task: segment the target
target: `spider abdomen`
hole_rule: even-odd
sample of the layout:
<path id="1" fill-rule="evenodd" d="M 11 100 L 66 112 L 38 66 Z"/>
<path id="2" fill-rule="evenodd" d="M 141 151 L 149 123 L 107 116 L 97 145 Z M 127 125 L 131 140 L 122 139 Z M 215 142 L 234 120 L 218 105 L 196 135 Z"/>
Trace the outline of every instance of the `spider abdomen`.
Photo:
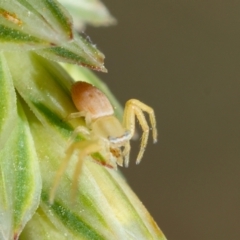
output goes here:
<path id="1" fill-rule="evenodd" d="M 105 94 L 100 91 L 99 89 L 88 83 L 79 81 L 79 82 L 74 83 L 72 87 L 71 92 L 72 99 L 77 109 L 81 112 L 85 112 L 90 114 L 92 119 L 96 119 L 104 116 L 113 115 L 114 111 L 112 106 Z"/>

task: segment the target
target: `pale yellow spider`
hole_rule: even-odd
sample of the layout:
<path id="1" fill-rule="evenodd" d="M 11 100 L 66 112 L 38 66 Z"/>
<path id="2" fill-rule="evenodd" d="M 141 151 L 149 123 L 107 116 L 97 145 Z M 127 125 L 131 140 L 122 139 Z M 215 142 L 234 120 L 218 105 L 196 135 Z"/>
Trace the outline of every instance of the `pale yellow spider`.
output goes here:
<path id="1" fill-rule="evenodd" d="M 66 155 L 57 173 L 50 196 L 50 200 L 52 203 L 56 189 L 63 174 L 73 154 L 77 150 L 79 150 L 79 155 L 73 178 L 73 190 L 76 190 L 79 176 L 84 158 L 87 156 L 97 152 L 102 152 L 106 159 L 107 160 L 102 162 L 98 161 L 98 163 L 105 166 L 114 168 L 118 165 L 127 167 L 129 165 L 130 141 L 134 134 L 135 130 L 135 117 L 138 119 L 143 131 L 140 149 L 136 161 L 137 164 L 139 164 L 143 156 L 147 143 L 149 135 L 149 127 L 143 112 L 148 112 L 152 129 L 153 141 L 155 144 L 157 141 L 157 132 L 155 115 L 153 109 L 138 100 L 134 99 L 128 100 L 125 106 L 122 123 L 115 117 L 113 107 L 103 92 L 89 83 L 79 81 L 74 83 L 71 90 L 72 99 L 76 107 L 79 112 L 72 113 L 66 118 L 70 120 L 75 118 L 84 117 L 86 122 L 86 127 L 80 126 L 75 129 L 70 141 L 68 149 L 66 151 Z M 86 136 L 86 140 L 78 142 L 74 141 L 79 132 Z"/>

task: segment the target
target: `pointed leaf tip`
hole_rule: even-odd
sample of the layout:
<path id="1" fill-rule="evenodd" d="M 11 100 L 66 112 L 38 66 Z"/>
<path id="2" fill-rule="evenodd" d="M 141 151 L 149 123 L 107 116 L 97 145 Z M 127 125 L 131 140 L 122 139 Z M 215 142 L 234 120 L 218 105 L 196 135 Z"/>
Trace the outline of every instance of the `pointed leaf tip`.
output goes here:
<path id="1" fill-rule="evenodd" d="M 104 59 L 105 57 L 103 53 L 102 53 L 89 41 L 76 33 L 74 35 L 74 40 L 70 42 L 63 44 L 60 46 L 53 47 L 42 49 L 37 51 L 38 54 L 48 59 L 59 62 L 62 62 L 75 64 L 90 68 L 90 69 L 103 72 L 107 72 L 107 70 L 104 65 Z"/>

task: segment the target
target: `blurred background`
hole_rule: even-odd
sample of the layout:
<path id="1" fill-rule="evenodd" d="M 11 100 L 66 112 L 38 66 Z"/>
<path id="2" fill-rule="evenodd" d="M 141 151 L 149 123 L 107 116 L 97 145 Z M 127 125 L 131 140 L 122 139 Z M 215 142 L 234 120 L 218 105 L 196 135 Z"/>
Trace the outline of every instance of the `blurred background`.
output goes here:
<path id="1" fill-rule="evenodd" d="M 156 111 L 159 135 L 159 142 L 155 145 L 150 141 L 143 159 L 140 165 L 135 166 L 135 159 L 140 145 L 139 141 L 133 143 L 130 168 L 123 170 L 128 182 L 152 215 L 169 240 L 203 240 L 240 239 L 240 94 L 240 1 L 232 0 L 191 0 L 147 0 L 117 1 L 105 0 L 103 1 L 119 22 L 116 26 L 105 28 L 87 28 L 86 32 L 91 39 L 106 56 L 106 64 L 109 74 L 98 74 L 108 85 L 123 106 L 128 99 L 136 98 L 153 107 Z"/>

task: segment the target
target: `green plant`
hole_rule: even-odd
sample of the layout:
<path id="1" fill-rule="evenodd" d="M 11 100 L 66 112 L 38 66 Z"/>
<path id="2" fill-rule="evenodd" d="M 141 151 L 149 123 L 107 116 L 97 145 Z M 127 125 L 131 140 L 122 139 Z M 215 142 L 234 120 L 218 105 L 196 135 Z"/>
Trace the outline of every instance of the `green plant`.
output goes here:
<path id="1" fill-rule="evenodd" d="M 49 204 L 49 195 L 54 177 L 66 149 L 68 140 L 76 126 L 85 124 L 81 119 L 69 122 L 62 120 L 70 113 L 75 111 L 70 95 L 70 88 L 74 81 L 80 79 L 94 84 L 104 92 L 116 108 L 116 114 L 119 118 L 122 113 L 121 107 L 105 85 L 89 69 L 78 66 L 84 66 L 95 70 L 106 71 L 103 63 L 104 55 L 97 50 L 95 46 L 79 35 L 73 27 L 72 18 L 62 5 L 54 0 L 9 0 L 0 2 L 0 44 L 1 48 L 0 59 L 0 208 L 0 239 L 125 239 L 166 239 L 145 208 L 129 187 L 119 171 L 108 169 L 86 159 L 84 164 L 79 182 L 76 199 L 73 203 L 69 195 L 71 188 L 71 181 L 76 160 L 72 160 L 60 182 L 53 204 Z M 79 31 L 86 24 L 100 25 L 105 24 L 111 24 L 114 20 L 103 5 L 98 0 L 66 1 L 60 1 L 73 16 L 74 22 Z M 79 140 L 84 140 L 84 136 L 79 135 Z M 60 66 L 59 62 L 65 62 Z"/>

